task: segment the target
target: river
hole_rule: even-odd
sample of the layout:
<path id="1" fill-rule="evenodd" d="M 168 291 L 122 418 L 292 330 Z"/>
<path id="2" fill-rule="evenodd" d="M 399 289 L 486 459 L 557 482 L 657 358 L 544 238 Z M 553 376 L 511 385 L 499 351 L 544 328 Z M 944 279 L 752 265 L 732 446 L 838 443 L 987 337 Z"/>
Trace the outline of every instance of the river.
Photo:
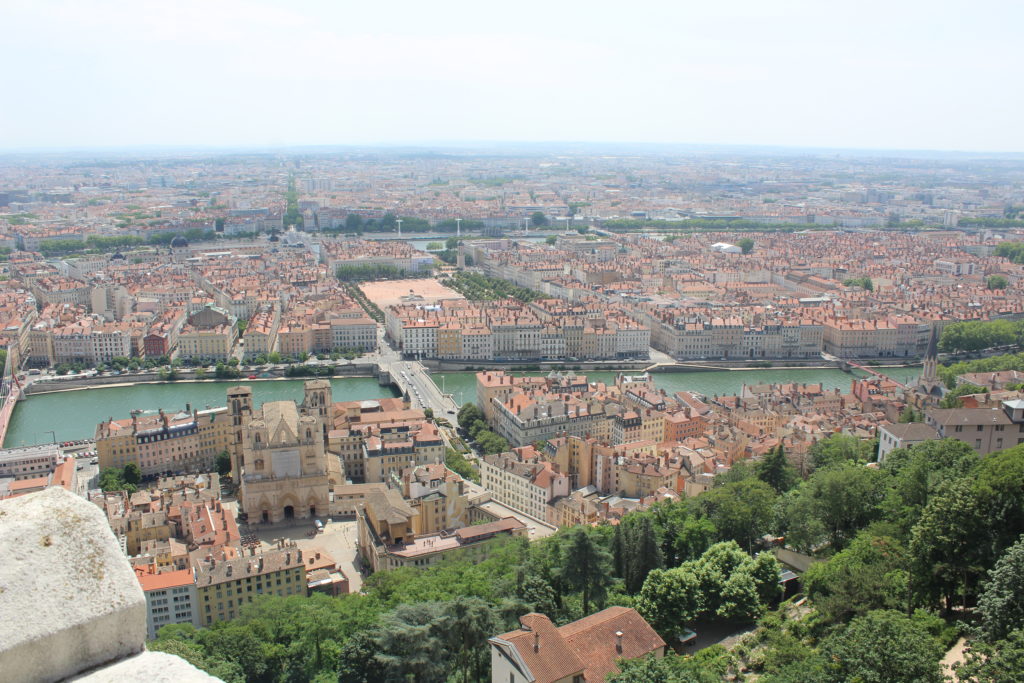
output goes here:
<path id="1" fill-rule="evenodd" d="M 51 429 L 57 441 L 92 438 L 98 423 L 111 417 L 118 419 L 127 418 L 133 408 L 153 412 L 161 408 L 168 412 L 184 409 L 186 402 L 199 409 L 226 405 L 226 390 L 241 383 L 253 387 L 254 404 L 277 400 L 303 400 L 303 379 L 294 380 L 185 382 L 161 384 L 141 384 L 124 387 L 100 387 L 30 396 L 16 405 L 4 444 L 5 448 L 51 441 Z M 375 378 L 366 377 L 332 379 L 334 401 L 358 400 L 398 395 L 391 387 L 381 387 Z"/>
<path id="2" fill-rule="evenodd" d="M 92 438 L 97 423 L 110 417 L 117 419 L 127 418 L 133 408 L 154 412 L 160 408 L 169 411 L 184 409 L 186 402 L 200 408 L 225 405 L 227 388 L 242 383 L 253 387 L 255 404 L 275 400 L 302 400 L 303 379 L 266 381 L 190 382 L 159 384 L 143 384 L 126 387 L 96 388 L 31 396 L 19 403 L 15 409 L 4 445 L 10 447 L 50 441 L 50 429 L 58 441 Z M 682 390 L 691 390 L 707 395 L 737 393 L 744 383 L 791 382 L 822 383 L 826 388 L 848 390 L 852 376 L 835 369 L 818 369 L 774 370 L 759 370 L 697 372 L 691 373 L 658 373 L 654 375 L 655 383 L 670 394 Z M 334 401 L 358 400 L 396 395 L 391 387 L 380 387 L 375 378 L 358 377 L 332 379 Z M 453 393 L 458 404 L 475 401 L 475 373 L 469 372 L 434 373 L 431 378 L 447 393 Z M 886 370 L 895 380 L 902 381 L 919 376 L 920 368 L 895 368 Z M 611 383 L 618 373 L 612 371 L 584 372 L 589 379 Z"/>

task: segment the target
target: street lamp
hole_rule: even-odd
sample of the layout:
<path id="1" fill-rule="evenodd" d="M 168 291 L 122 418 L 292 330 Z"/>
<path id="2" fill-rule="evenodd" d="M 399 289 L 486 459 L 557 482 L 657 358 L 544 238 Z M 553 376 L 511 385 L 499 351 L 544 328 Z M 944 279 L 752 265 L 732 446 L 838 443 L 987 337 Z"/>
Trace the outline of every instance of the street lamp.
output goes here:
<path id="1" fill-rule="evenodd" d="M 51 435 L 52 439 L 52 443 L 54 444 L 56 443 L 55 432 L 56 431 L 50 430 L 46 431 L 44 431 L 44 434 L 48 433 Z"/>

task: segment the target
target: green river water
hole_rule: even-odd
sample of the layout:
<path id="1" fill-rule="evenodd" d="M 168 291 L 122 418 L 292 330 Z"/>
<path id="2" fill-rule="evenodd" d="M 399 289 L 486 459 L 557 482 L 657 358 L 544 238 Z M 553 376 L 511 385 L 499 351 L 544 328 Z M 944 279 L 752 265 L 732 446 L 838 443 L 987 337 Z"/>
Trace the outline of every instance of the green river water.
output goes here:
<path id="1" fill-rule="evenodd" d="M 156 412 L 159 408 L 169 411 L 184 409 L 186 402 L 197 408 L 225 405 L 226 388 L 240 383 L 252 386 L 256 404 L 271 400 L 301 400 L 303 380 L 241 381 L 226 382 L 209 381 L 194 383 L 144 384 L 126 387 L 96 388 L 31 396 L 17 405 L 3 446 L 9 447 L 47 442 L 54 437 L 58 441 L 92 438 L 98 422 L 108 418 L 123 419 L 134 409 Z M 827 388 L 849 389 L 852 375 L 833 369 L 768 370 L 757 370 L 654 374 L 656 384 L 670 394 L 682 390 L 691 390 L 707 395 L 736 393 L 744 383 L 788 382 L 821 383 Z M 358 400 L 396 395 L 391 388 L 379 386 L 375 378 L 332 379 L 334 401 Z M 434 381 L 461 404 L 475 400 L 475 372 L 435 373 Z M 884 370 L 894 379 L 903 381 L 919 376 L 920 368 L 896 368 Z M 589 379 L 611 383 L 617 373 L 610 371 L 584 373 Z"/>
<path id="2" fill-rule="evenodd" d="M 167 412 L 184 409 L 187 402 L 197 409 L 226 405 L 226 389 L 239 384 L 252 386 L 256 405 L 275 400 L 303 400 L 303 379 L 257 381 L 212 381 L 157 384 L 141 384 L 127 387 L 93 388 L 31 396 L 16 405 L 4 444 L 5 448 L 51 441 L 51 429 L 57 441 L 92 438 L 98 423 L 111 417 L 121 419 L 129 417 L 129 410 L 138 409 L 153 413 L 162 408 Z M 333 396 L 335 401 L 356 400 L 399 395 L 391 388 L 380 386 L 374 377 L 332 379 Z"/>

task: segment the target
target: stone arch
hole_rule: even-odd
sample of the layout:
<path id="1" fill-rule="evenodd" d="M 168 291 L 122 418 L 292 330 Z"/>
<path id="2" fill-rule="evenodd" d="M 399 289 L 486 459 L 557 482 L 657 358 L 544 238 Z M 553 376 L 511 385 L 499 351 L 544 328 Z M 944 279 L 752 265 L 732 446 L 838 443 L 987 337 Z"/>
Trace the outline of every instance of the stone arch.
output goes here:
<path id="1" fill-rule="evenodd" d="M 302 518 L 303 509 L 297 496 L 293 492 L 289 492 L 278 498 L 278 506 L 283 519 L 289 518 L 287 512 L 290 507 L 292 514 L 289 516 L 296 518 Z"/>

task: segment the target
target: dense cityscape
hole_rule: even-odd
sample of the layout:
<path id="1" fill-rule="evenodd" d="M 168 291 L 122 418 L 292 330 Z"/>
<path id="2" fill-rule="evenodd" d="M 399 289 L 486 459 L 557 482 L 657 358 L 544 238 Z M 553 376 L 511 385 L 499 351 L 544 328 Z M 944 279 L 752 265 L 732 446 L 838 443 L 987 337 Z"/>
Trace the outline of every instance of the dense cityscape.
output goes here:
<path id="1" fill-rule="evenodd" d="M 1024 640 L 1024 540 L 1024 162 L 1014 158 L 831 154 L 502 152 L 353 149 L 303 153 L 6 157 L 0 164 L 3 380 L 0 419 L 0 514 L 66 492 L 94 509 L 132 577 L 149 651 L 171 654 L 224 681 L 867 681 L 1009 680 Z M 22 662 L 15 678 L 46 679 L 39 664 Z M 146 403 L 123 398 L 149 386 Z"/>

